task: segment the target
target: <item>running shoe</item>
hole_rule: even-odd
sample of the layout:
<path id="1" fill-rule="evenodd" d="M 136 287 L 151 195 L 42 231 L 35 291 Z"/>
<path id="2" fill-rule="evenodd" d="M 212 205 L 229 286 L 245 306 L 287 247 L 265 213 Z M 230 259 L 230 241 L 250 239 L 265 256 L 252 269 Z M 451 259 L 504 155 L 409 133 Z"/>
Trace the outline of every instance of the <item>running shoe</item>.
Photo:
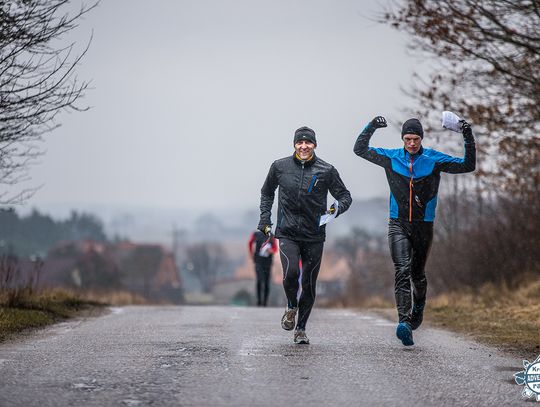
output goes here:
<path id="1" fill-rule="evenodd" d="M 305 332 L 305 330 L 300 330 L 298 329 L 294 331 L 294 343 L 301 344 L 309 344 L 309 340 Z"/>
<path id="2" fill-rule="evenodd" d="M 295 319 L 297 311 L 298 308 L 287 308 L 284 313 L 281 320 L 281 325 L 284 330 L 291 330 L 294 328 L 295 324 Z"/>
<path id="3" fill-rule="evenodd" d="M 418 328 L 421 324 L 423 320 L 423 313 L 425 305 L 426 304 L 415 304 L 413 307 L 410 320 L 410 326 L 412 330 L 414 330 Z"/>
<path id="4" fill-rule="evenodd" d="M 396 334 L 396 335 L 402 342 L 404 346 L 410 346 L 414 345 L 413 338 L 412 330 L 408 323 L 399 323 L 397 327 Z"/>

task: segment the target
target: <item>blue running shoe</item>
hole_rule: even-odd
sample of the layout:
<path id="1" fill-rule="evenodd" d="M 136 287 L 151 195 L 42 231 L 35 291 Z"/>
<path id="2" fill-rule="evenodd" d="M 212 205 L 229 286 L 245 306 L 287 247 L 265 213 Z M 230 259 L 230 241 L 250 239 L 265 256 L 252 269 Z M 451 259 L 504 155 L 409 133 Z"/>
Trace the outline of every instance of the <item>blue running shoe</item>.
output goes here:
<path id="1" fill-rule="evenodd" d="M 407 323 L 399 323 L 397 327 L 396 334 L 396 335 L 402 342 L 404 346 L 410 346 L 414 345 L 412 331 L 410 327 Z"/>

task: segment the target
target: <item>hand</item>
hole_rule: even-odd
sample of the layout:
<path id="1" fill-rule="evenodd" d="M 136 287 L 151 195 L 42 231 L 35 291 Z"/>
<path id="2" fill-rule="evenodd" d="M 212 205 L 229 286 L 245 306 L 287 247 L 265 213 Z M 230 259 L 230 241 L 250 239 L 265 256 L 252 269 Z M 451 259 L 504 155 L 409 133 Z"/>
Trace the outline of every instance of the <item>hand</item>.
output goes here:
<path id="1" fill-rule="evenodd" d="M 464 138 L 466 141 L 470 141 L 470 140 L 474 141 L 472 130 L 472 129 L 469 123 L 464 120 L 460 120 L 462 133 Z"/>
<path id="2" fill-rule="evenodd" d="M 382 128 L 387 127 L 387 123 L 386 119 L 382 116 L 377 116 L 370 122 L 373 127 L 377 129 L 378 128 Z"/>
<path id="3" fill-rule="evenodd" d="M 269 225 L 262 225 L 264 226 L 260 226 L 258 229 L 266 235 L 269 236 L 271 236 L 271 226 Z"/>
<path id="4" fill-rule="evenodd" d="M 333 204 L 332 204 L 329 209 L 328 211 L 330 214 L 334 214 L 336 211 L 335 205 Z"/>
<path id="5" fill-rule="evenodd" d="M 472 133 L 472 131 L 471 127 L 469 123 L 462 119 L 462 120 L 458 121 L 461 123 L 461 129 L 463 134 L 465 135 L 465 133 Z"/>

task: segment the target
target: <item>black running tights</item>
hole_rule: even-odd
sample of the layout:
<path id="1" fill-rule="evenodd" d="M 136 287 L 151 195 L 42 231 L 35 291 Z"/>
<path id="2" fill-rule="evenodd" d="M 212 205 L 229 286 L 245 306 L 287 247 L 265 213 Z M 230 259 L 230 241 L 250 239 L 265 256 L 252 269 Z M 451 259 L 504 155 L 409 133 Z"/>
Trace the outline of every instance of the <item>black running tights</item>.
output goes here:
<path id="1" fill-rule="evenodd" d="M 297 329 L 305 329 L 307 321 L 314 303 L 316 295 L 316 282 L 320 268 L 324 242 L 302 242 L 281 238 L 279 241 L 280 255 L 283 271 L 283 284 L 288 303 L 289 308 L 298 307 L 298 314 Z M 300 274 L 302 291 L 299 300 L 298 298 Z M 300 259 L 302 262 L 302 274 L 300 271 Z"/>

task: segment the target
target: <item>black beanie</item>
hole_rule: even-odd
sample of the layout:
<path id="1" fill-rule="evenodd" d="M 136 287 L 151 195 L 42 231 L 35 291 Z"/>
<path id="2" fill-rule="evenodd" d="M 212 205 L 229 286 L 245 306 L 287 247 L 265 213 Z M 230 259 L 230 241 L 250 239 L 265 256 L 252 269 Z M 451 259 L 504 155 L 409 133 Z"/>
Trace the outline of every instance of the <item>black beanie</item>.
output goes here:
<path id="1" fill-rule="evenodd" d="M 317 144 L 315 133 L 312 129 L 309 128 L 304 126 L 296 130 L 294 136 L 294 144 L 302 140 L 306 140 L 311 142 L 315 144 Z"/>
<path id="2" fill-rule="evenodd" d="M 424 135 L 422 125 L 419 120 L 415 118 L 413 118 L 406 120 L 403 124 L 401 134 L 402 139 L 405 134 L 414 134 L 419 136 L 422 140 Z"/>

